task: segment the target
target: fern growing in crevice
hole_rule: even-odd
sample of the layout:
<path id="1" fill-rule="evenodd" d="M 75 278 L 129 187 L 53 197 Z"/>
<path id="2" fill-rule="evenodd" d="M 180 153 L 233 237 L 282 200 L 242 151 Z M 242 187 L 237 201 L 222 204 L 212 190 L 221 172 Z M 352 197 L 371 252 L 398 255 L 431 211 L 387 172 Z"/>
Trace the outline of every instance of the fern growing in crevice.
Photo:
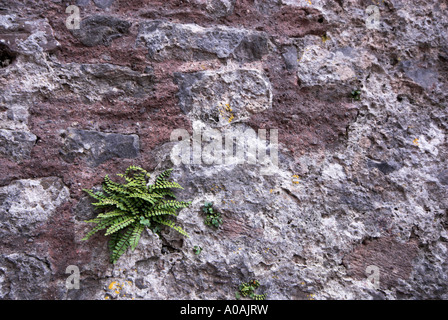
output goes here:
<path id="1" fill-rule="evenodd" d="M 142 232 L 147 228 L 158 234 L 163 226 L 167 226 L 188 237 L 188 235 L 181 227 L 176 225 L 170 217 L 177 216 L 176 210 L 190 206 L 191 202 L 177 201 L 174 194 L 170 188 L 178 188 L 183 189 L 178 183 L 167 180 L 173 169 L 169 169 L 159 174 L 153 184 L 147 183 L 150 175 L 147 171 L 137 166 L 131 166 L 122 174 L 116 175 L 125 179 L 125 184 L 115 183 L 106 174 L 102 187 L 103 191 L 94 192 L 93 190 L 84 189 L 90 196 L 98 201 L 92 204 L 103 211 L 94 219 L 86 221 L 97 225 L 81 240 L 87 240 L 98 231 L 106 229 L 105 234 L 109 236 L 109 248 L 111 252 L 111 262 L 116 263 L 120 256 L 124 254 L 129 247 L 133 250 L 137 247 Z"/>
<path id="2" fill-rule="evenodd" d="M 204 224 L 208 225 L 209 226 L 214 226 L 215 228 L 219 228 L 219 227 L 223 222 L 222 218 L 220 213 L 213 210 L 213 203 L 211 202 L 205 202 L 205 203 L 203 207 L 203 211 L 206 215 L 204 222 Z"/>
<path id="3" fill-rule="evenodd" d="M 255 294 L 255 289 L 257 289 L 260 285 L 259 281 L 257 280 L 252 280 L 248 282 L 244 282 L 239 285 L 238 290 L 235 294 L 236 298 L 239 299 L 242 297 L 250 297 L 255 300 L 265 300 L 267 296 L 267 293 L 259 294 Z"/>

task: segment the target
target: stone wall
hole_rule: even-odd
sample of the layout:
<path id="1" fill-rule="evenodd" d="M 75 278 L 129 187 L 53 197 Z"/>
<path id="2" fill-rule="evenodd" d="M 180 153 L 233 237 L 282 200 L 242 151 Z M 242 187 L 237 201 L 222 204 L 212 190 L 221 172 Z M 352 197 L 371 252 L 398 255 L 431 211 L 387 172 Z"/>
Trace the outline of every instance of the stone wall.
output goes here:
<path id="1" fill-rule="evenodd" d="M 258 278 L 269 299 L 448 299 L 448 152 L 447 127 L 448 63 L 448 1 L 384 0 L 76 0 L 0 0 L 0 299 L 234 299 L 239 283 Z M 130 251 L 113 266 L 108 259 L 107 238 L 102 234 L 81 242 L 91 226 L 83 221 L 95 216 L 91 200 L 82 189 L 99 188 L 104 176 L 123 172 L 132 163 L 153 172 L 174 168 L 172 177 L 186 189 L 177 192 L 180 199 L 193 201 L 191 206 L 180 211 L 177 221 L 190 235 L 189 239 L 166 229 L 159 237 L 146 230 L 135 252 Z M 193 138 L 206 131 L 248 138 L 242 150 L 271 142 L 268 155 L 278 154 L 278 161 L 267 167 L 261 161 L 219 162 L 203 153 L 199 162 L 176 162 L 171 155 L 177 143 L 170 135 L 181 128 Z M 201 209 L 205 201 L 211 201 L 223 217 L 223 225 L 217 230 L 204 225 Z M 80 274 L 79 289 L 66 287 L 67 267 L 76 266 Z M 278 130 L 278 150 L 274 147 L 274 130 Z M 193 246 L 204 248 L 197 256 Z"/>

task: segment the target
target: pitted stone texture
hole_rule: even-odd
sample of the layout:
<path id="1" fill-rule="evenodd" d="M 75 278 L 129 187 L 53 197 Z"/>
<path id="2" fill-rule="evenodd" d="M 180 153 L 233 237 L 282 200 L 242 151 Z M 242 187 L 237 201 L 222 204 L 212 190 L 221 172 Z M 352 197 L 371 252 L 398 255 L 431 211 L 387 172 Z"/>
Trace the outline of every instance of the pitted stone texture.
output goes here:
<path id="1" fill-rule="evenodd" d="M 13 52 L 18 53 L 30 54 L 35 50 L 50 52 L 54 52 L 58 48 L 60 44 L 55 38 L 54 32 L 49 23 L 48 19 L 25 19 L 15 14 L 9 15 L 0 15 L 0 40 Z"/>
<path id="2" fill-rule="evenodd" d="M 60 134 L 64 142 L 64 146 L 61 151 L 63 158 L 67 161 L 72 162 L 77 161 L 82 158 L 86 159 L 87 163 L 94 167 L 95 167 L 111 159 L 118 158 L 125 158 L 129 159 L 138 157 L 139 153 L 139 137 L 136 135 L 127 135 L 111 133 L 106 133 L 95 131 L 83 130 L 70 128 Z"/>
<path id="3" fill-rule="evenodd" d="M 382 238 L 370 241 L 366 241 L 366 244 L 361 245 L 355 249 L 353 253 L 344 259 L 348 269 L 349 274 L 361 279 L 365 279 L 367 274 L 366 270 L 368 266 L 375 266 L 379 268 L 379 286 L 385 289 L 389 289 L 396 286 L 400 280 L 407 280 L 411 277 L 412 267 L 414 265 L 417 254 L 417 245 L 415 241 L 404 242 L 399 242 L 393 239 Z"/>
<path id="4" fill-rule="evenodd" d="M 141 98 L 152 92 L 152 88 L 154 83 L 154 79 L 153 75 L 135 71 L 127 67 L 119 66 L 106 63 L 104 64 L 77 64 L 73 63 L 71 64 L 63 65 L 60 71 L 61 78 L 64 79 L 60 83 L 69 87 L 71 92 L 76 95 L 83 95 L 88 102 L 94 102 L 102 99 L 106 97 L 118 97 L 124 100 L 131 98 Z M 57 92 L 58 95 L 63 93 Z"/>
<path id="5" fill-rule="evenodd" d="M 30 158 L 31 151 L 36 142 L 37 138 L 35 135 L 30 132 L 24 131 L 15 131 L 0 129 L 0 156 L 6 157 L 15 161 L 19 161 Z"/>
<path id="6" fill-rule="evenodd" d="M 18 162 L 1 155 L 2 204 L 16 194 L 6 185 L 15 180 L 59 175 L 70 189 L 71 198 L 57 209 L 50 220 L 39 222 L 29 230 L 3 231 L 0 270 L 0 298 L 66 297 L 73 299 L 180 299 L 233 299 L 239 283 L 257 277 L 269 299 L 308 299 L 312 293 L 316 299 L 448 299 L 448 266 L 447 127 L 448 59 L 446 1 L 415 0 L 411 7 L 407 1 L 258 0 L 116 1 L 108 8 L 98 8 L 110 0 L 72 1 L 81 6 L 81 16 L 87 27 L 76 35 L 65 27 L 67 1 L 0 0 L 0 38 L 6 46 L 1 46 L 0 87 L 0 128 L 14 132 L 32 132 L 40 138 L 31 153 L 33 158 Z M 110 265 L 106 237 L 99 233 L 87 242 L 79 241 L 92 226 L 82 221 L 95 216 L 81 188 L 99 186 L 105 174 L 122 173 L 130 163 L 150 169 L 171 168 L 169 132 L 177 128 L 194 129 L 200 125 L 218 130 L 231 129 L 238 135 L 241 129 L 279 128 L 280 163 L 270 176 L 261 175 L 257 165 L 180 164 L 171 175 L 186 189 L 176 191 L 179 199 L 193 201 L 192 206 L 182 210 L 176 220 L 191 235 L 188 239 L 164 230 L 161 238 L 146 232 L 135 252 L 128 251 L 116 265 Z M 104 131 L 140 135 L 141 150 L 137 158 L 120 158 L 120 154 L 104 151 Z M 217 231 L 203 224 L 202 206 L 206 200 L 214 202 L 215 209 L 223 215 L 223 225 Z M 68 264 L 80 265 L 82 290 L 65 290 L 62 272 Z M 367 5 L 378 5 L 381 19 L 378 30 L 366 28 Z M 71 127 L 98 131 L 98 135 L 61 139 L 57 133 Z M 256 95 L 264 74 L 272 87 L 272 107 L 262 110 L 270 94 Z M 380 267 L 380 289 L 375 288 L 368 282 L 367 264 Z M 234 117 L 229 124 L 230 114 L 210 111 L 218 103 L 230 107 Z M 112 281 L 129 282 L 125 290 L 108 289 Z M 261 107 L 245 121 L 246 104 Z M 51 261 L 51 278 L 34 257 L 43 263 Z M 361 89 L 361 100 L 350 99 L 351 90 Z M 115 158 L 94 166 L 104 153 Z M 231 103 L 225 101 L 227 91 L 238 97 Z M 31 277 L 45 284 L 39 293 Z M 19 273 L 34 264 L 37 272 Z M 199 256 L 194 253 L 195 244 L 204 248 Z M 1 227 L 14 226 L 10 220 L 3 220 Z M 252 75 L 237 70 L 256 70 Z"/>
<path id="7" fill-rule="evenodd" d="M 6 104 L 5 102 L 4 106 L 0 103 L 0 129 L 6 129 L 18 131 L 22 130 L 24 131 L 28 131 L 27 125 L 29 114 L 27 106 L 22 105 Z"/>
<path id="8" fill-rule="evenodd" d="M 99 8 L 104 9 L 111 7 L 115 0 L 93 0 L 94 4 Z"/>
<path id="9" fill-rule="evenodd" d="M 0 255 L 0 299 L 11 300 L 41 300 L 46 299 L 45 294 L 49 286 L 52 275 L 52 271 L 49 266 L 49 263 L 43 259 L 22 253 L 15 253 L 7 255 Z"/>
<path id="10" fill-rule="evenodd" d="M 272 107 L 272 91 L 270 83 L 266 76 L 258 70 L 240 69 L 231 71 L 205 72 L 201 72 L 190 74 L 175 74 L 175 81 L 179 86 L 179 93 L 178 95 L 181 109 L 191 117 L 215 126 L 222 126 L 234 122 L 239 122 L 245 120 L 252 114 L 259 113 Z"/>
<path id="11" fill-rule="evenodd" d="M 232 14 L 235 4 L 236 0 L 207 0 L 207 6 L 206 8 L 208 12 L 209 12 L 216 17 L 224 17 Z"/>
<path id="12" fill-rule="evenodd" d="M 48 177 L 46 178 L 17 180 L 6 186 L 0 188 L 0 214 L 1 226 L 0 230 L 3 235 L 10 234 L 25 236 L 30 235 L 35 235 L 40 233 L 40 229 L 56 211 L 58 207 L 68 200 L 69 196 L 69 190 L 58 177 Z"/>
<path id="13" fill-rule="evenodd" d="M 220 26 L 212 28 L 206 28 L 191 24 L 179 24 L 155 20 L 153 21 L 141 23 L 137 39 L 137 45 L 143 45 L 149 49 L 149 58 L 156 60 L 162 60 L 175 58 L 182 60 L 203 60 L 219 58 L 224 59 L 232 58 L 240 62 L 261 60 L 260 59 L 269 52 L 269 40 L 266 33 L 250 31 L 243 29 L 232 28 Z"/>
<path id="14" fill-rule="evenodd" d="M 345 50 L 329 51 L 321 45 L 308 45 L 300 51 L 302 51 L 298 59 L 298 69 L 297 74 L 299 79 L 300 85 L 305 87 L 341 85 L 351 83 L 358 79 L 363 69 L 370 67 L 371 61 L 361 63 L 361 56 L 364 60 L 368 60 L 368 55 L 358 53 L 352 48 L 346 48 Z"/>
<path id="15" fill-rule="evenodd" d="M 92 47 L 100 45 L 109 46 L 113 40 L 128 34 L 131 23 L 125 20 L 124 20 L 109 16 L 91 16 L 81 20 L 80 28 L 71 30 L 74 36 L 84 45 L 88 47 Z M 96 4 L 100 3 L 105 4 L 111 1 L 95 1 Z"/>

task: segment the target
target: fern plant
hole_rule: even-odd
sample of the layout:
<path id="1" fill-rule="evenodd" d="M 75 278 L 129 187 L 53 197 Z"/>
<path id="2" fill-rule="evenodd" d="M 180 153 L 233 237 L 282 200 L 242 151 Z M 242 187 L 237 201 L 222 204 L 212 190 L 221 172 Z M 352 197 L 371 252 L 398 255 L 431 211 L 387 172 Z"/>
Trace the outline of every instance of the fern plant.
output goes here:
<path id="1" fill-rule="evenodd" d="M 178 183 L 167 180 L 173 169 L 168 169 L 157 176 L 154 184 L 147 183 L 150 175 L 147 171 L 137 166 L 129 166 L 123 174 L 116 174 L 127 182 L 123 184 L 114 182 L 106 174 L 102 187 L 102 191 L 95 192 L 92 190 L 82 189 L 98 201 L 92 204 L 103 211 L 94 219 L 85 222 L 97 224 L 82 240 L 87 240 L 98 231 L 106 229 L 105 235 L 110 236 L 109 243 L 109 248 L 111 252 L 111 262 L 115 264 L 120 256 L 124 254 L 129 246 L 133 251 L 137 246 L 142 233 L 147 227 L 155 233 L 160 233 L 161 227 L 167 226 L 188 237 L 187 233 L 170 219 L 171 216 L 177 216 L 176 210 L 190 206 L 191 202 L 177 201 L 171 188 L 178 188 L 183 189 Z"/>
<path id="2" fill-rule="evenodd" d="M 351 98 L 357 101 L 359 101 L 361 98 L 361 91 L 357 89 L 356 89 L 352 91 L 351 94 Z"/>
<path id="3" fill-rule="evenodd" d="M 203 248 L 199 246 L 194 246 L 193 249 L 196 255 L 198 255 L 202 252 Z"/>
<path id="4" fill-rule="evenodd" d="M 260 284 L 258 280 L 252 280 L 248 282 L 244 282 L 240 284 L 238 289 L 239 289 L 235 294 L 236 298 L 240 300 L 241 296 L 246 297 L 248 296 L 255 300 L 262 300 L 266 299 L 267 295 L 266 293 L 262 294 L 255 294 L 255 289 L 259 287 Z"/>
<path id="5" fill-rule="evenodd" d="M 215 228 L 219 228 L 219 227 L 223 222 L 222 218 L 220 213 L 213 210 L 213 203 L 211 202 L 205 202 L 203 208 L 203 212 L 207 214 L 203 223 L 209 226 L 214 226 Z"/>

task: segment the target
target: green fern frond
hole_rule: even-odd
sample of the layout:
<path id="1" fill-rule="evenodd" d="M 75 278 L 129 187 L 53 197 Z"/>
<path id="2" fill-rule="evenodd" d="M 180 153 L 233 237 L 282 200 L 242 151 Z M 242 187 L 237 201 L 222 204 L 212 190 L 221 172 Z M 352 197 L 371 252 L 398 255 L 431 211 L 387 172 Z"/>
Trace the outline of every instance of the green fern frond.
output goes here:
<path id="1" fill-rule="evenodd" d="M 155 206 L 155 209 L 166 209 L 170 208 L 177 209 L 184 208 L 188 207 L 191 203 L 191 202 L 178 201 L 174 200 L 167 200 L 162 203 Z"/>
<path id="2" fill-rule="evenodd" d="M 86 235 L 82 240 L 88 240 L 92 235 L 101 230 L 107 228 L 110 224 L 111 223 L 110 218 L 105 218 L 98 222 L 97 226 L 96 226 L 89 232 Z"/>
<path id="3" fill-rule="evenodd" d="M 104 198 L 106 199 L 102 199 L 98 202 L 94 203 L 91 204 L 98 207 L 104 207 L 115 206 L 119 209 L 124 210 L 122 211 L 127 211 L 127 208 L 120 202 L 114 199 L 110 198 Z"/>
<path id="4" fill-rule="evenodd" d="M 109 177 L 107 174 L 104 178 L 103 186 L 103 190 L 107 193 L 109 194 L 122 193 L 126 194 L 127 192 L 126 188 L 122 185 L 118 183 L 113 182 Z"/>
<path id="5" fill-rule="evenodd" d="M 157 221 L 161 224 L 165 225 L 175 230 L 181 234 L 187 237 L 189 237 L 189 235 L 180 227 L 176 225 L 175 224 L 174 222 L 170 220 L 166 220 L 158 219 Z"/>
<path id="6" fill-rule="evenodd" d="M 101 200 L 105 198 L 106 196 L 101 192 L 94 192 L 92 191 L 87 189 L 83 189 L 83 191 L 87 192 L 91 197 L 97 200 Z"/>
<path id="7" fill-rule="evenodd" d="M 160 198 L 160 196 L 155 196 L 147 194 L 142 194 L 134 193 L 129 195 L 129 198 L 138 198 L 146 201 L 152 204 L 155 204 L 157 202 L 157 198 Z"/>
<path id="8" fill-rule="evenodd" d="M 176 215 L 175 210 L 147 210 L 149 211 L 145 213 L 144 216 L 148 218 L 150 217 L 166 215 L 172 215 L 177 216 L 177 213 Z"/>
<path id="9" fill-rule="evenodd" d="M 112 252 L 115 248 L 117 244 L 120 239 L 120 233 L 118 232 L 110 235 L 108 245 L 109 251 Z"/>
<path id="10" fill-rule="evenodd" d="M 174 170 L 172 169 L 168 169 L 166 170 L 160 174 L 158 176 L 156 179 L 156 184 L 160 183 L 164 181 L 166 181 L 166 179 L 170 176 L 172 171 Z"/>
<path id="11" fill-rule="evenodd" d="M 127 213 L 121 210 L 114 210 L 104 213 L 98 214 L 97 218 L 105 218 L 121 216 Z"/>
<path id="12" fill-rule="evenodd" d="M 132 171 L 139 171 L 145 174 L 148 174 L 148 172 L 144 169 L 138 166 L 130 165 L 132 166 L 130 166 L 126 169 L 125 174 L 127 175 Z"/>
<path id="13" fill-rule="evenodd" d="M 166 218 L 170 216 L 177 216 L 177 210 L 188 207 L 192 202 L 170 200 L 176 196 L 169 188 L 182 188 L 177 182 L 166 181 L 173 169 L 166 170 L 158 176 L 154 185 L 147 185 L 150 174 L 145 170 L 137 166 L 129 166 L 123 174 L 116 175 L 125 180 L 125 184 L 114 182 L 106 174 L 102 186 L 102 192 L 97 192 L 85 189 L 84 191 L 98 201 L 92 204 L 97 208 L 103 210 L 97 217 L 88 221 L 97 225 L 82 239 L 86 240 L 100 230 L 106 229 L 105 235 L 110 237 L 108 246 L 111 253 L 111 261 L 115 264 L 121 255 L 125 253 L 129 246 L 133 251 L 138 244 L 142 233 L 145 228 L 150 228 L 154 232 L 159 233 L 161 226 L 167 226 L 188 237 L 187 233 L 179 226 L 175 225 L 173 221 Z"/>
<path id="14" fill-rule="evenodd" d="M 248 296 L 255 300 L 262 300 L 266 299 L 267 295 L 266 293 L 260 294 L 255 294 L 254 290 L 260 286 L 260 284 L 258 280 L 252 280 L 248 282 L 244 282 L 239 285 L 238 290 L 235 294 L 235 295 L 238 300 L 241 296 L 246 297 Z"/>
<path id="15" fill-rule="evenodd" d="M 150 190 L 152 190 L 154 195 L 158 195 L 160 197 L 168 196 L 173 198 L 176 199 L 176 197 L 174 193 L 171 190 L 162 188 L 161 189 L 157 188 L 154 188 Z"/>
<path id="16" fill-rule="evenodd" d="M 137 223 L 134 228 L 132 232 L 132 237 L 131 235 L 130 242 L 131 250 L 135 250 L 135 249 L 137 246 L 141 236 L 141 234 L 145 228 L 145 226 L 141 224 Z"/>
<path id="17" fill-rule="evenodd" d="M 116 243 L 111 255 L 111 259 L 112 263 L 116 263 L 120 256 L 124 254 L 129 246 L 130 246 L 130 240 L 132 236 L 133 233 L 131 228 L 129 228 L 121 235 Z"/>
<path id="18" fill-rule="evenodd" d="M 153 184 L 153 189 L 158 189 L 173 188 L 177 188 L 184 189 L 178 183 L 174 182 L 164 181 L 160 181 L 162 182 L 157 182 L 154 186 Z"/>
<path id="19" fill-rule="evenodd" d="M 265 293 L 263 294 L 254 294 L 253 297 L 254 300 L 265 300 L 267 296 L 267 294 Z"/>
<path id="20" fill-rule="evenodd" d="M 116 232 L 117 231 L 122 229 L 133 223 L 135 220 L 135 218 L 131 217 L 118 217 L 113 221 L 112 226 L 108 228 L 105 234 L 106 236 Z"/>

